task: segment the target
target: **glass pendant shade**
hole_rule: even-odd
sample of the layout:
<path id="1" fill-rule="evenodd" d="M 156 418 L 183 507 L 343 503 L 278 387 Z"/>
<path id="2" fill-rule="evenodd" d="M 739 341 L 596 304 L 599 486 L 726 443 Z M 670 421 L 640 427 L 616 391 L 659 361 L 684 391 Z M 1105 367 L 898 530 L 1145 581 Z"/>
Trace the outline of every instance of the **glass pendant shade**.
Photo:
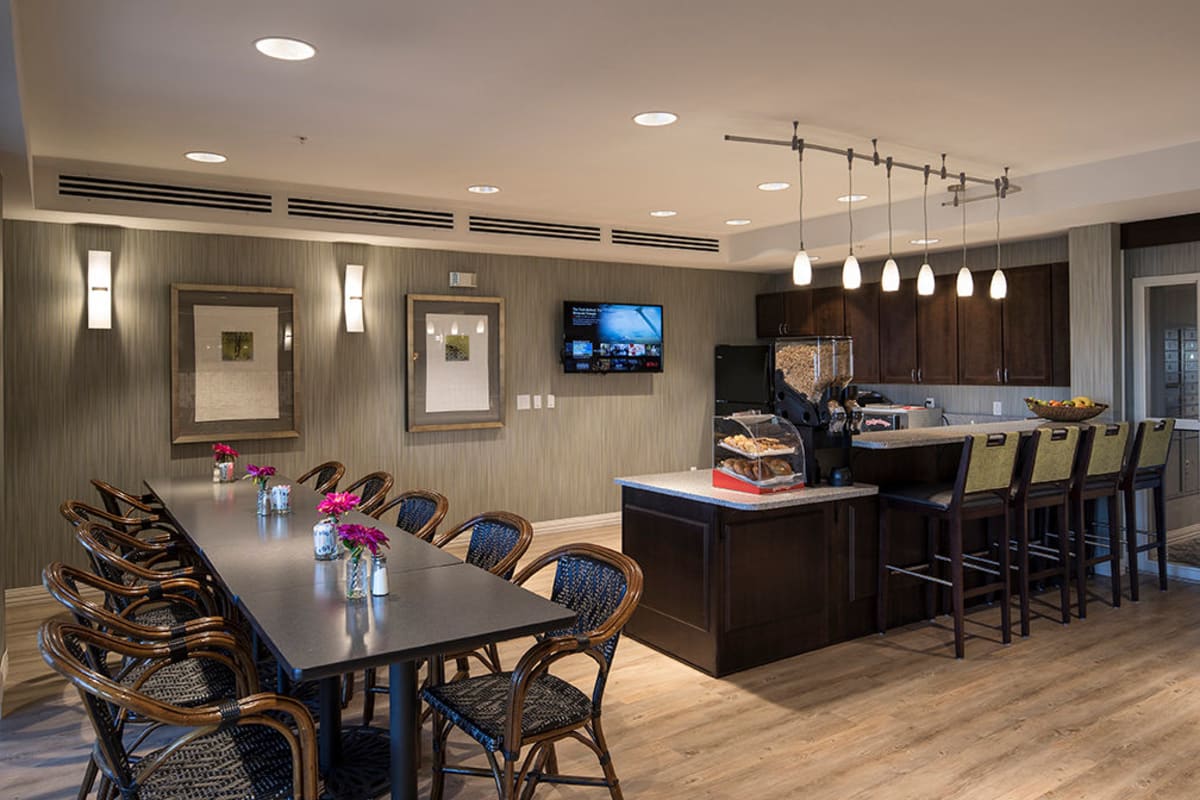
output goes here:
<path id="1" fill-rule="evenodd" d="M 861 286 L 861 271 L 859 263 L 855 256 L 851 254 L 846 259 L 843 266 L 842 277 L 843 288 L 848 290 L 857 289 Z"/>
<path id="2" fill-rule="evenodd" d="M 893 258 L 889 258 L 884 264 L 881 281 L 882 285 L 882 291 L 887 292 L 895 292 L 899 290 L 900 284 L 900 275 L 897 263 Z"/>
<path id="3" fill-rule="evenodd" d="M 1005 275 L 1001 269 L 996 269 L 993 274 L 990 282 L 989 293 L 990 297 L 994 299 L 1004 299 L 1007 294 L 1007 283 Z"/>
<path id="4" fill-rule="evenodd" d="M 793 262 L 793 283 L 798 286 L 809 285 L 812 281 L 813 275 L 811 262 L 805 250 L 800 250 L 796 255 Z"/>
<path id="5" fill-rule="evenodd" d="M 958 297 L 968 297 L 973 295 L 974 290 L 973 277 L 970 270 L 964 265 L 958 272 L 956 285 Z"/>
<path id="6" fill-rule="evenodd" d="M 930 296 L 934 294 L 935 284 L 935 279 L 933 271 L 931 267 L 928 263 L 924 263 L 919 270 L 917 281 L 917 290 L 919 295 L 926 296 Z"/>

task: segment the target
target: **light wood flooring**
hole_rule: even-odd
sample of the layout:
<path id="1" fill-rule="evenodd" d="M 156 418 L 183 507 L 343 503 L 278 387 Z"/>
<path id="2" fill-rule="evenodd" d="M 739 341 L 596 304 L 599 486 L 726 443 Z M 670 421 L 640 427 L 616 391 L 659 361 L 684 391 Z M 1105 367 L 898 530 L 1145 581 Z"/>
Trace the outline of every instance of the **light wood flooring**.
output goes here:
<path id="1" fill-rule="evenodd" d="M 998 642 L 996 608 L 971 614 L 966 661 L 952 659 L 952 636 L 946 624 L 923 624 L 849 642 L 716 681 L 626 638 L 618 649 L 603 716 L 626 798 L 803 798 L 807 800 L 1086 800 L 1193 800 L 1200 796 L 1200 587 L 1178 582 L 1162 594 L 1147 580 L 1142 584 L 1142 602 L 1115 609 L 1094 598 L 1088 619 L 1064 627 L 1046 617 L 1035 619 L 1032 638 L 1004 647 Z M 73 796 L 91 735 L 74 693 L 40 667 L 33 631 L 40 620 L 55 611 L 49 600 L 27 591 L 9 594 L 9 647 L 13 662 L 0 729 L 0 799 L 39 800 Z M 619 546 L 619 528 L 538 536 L 535 552 L 574 539 Z M 446 796 L 459 799 L 495 797 L 490 781 L 449 777 Z M 562 746 L 559 764 L 564 770 L 593 773 L 596 767 L 582 747 Z M 601 798 L 603 789 L 546 786 L 538 789 L 539 798 Z M 459 733 L 452 737 L 452 756 L 480 762 L 474 743 Z M 500 648 L 508 665 L 528 642 L 511 642 Z M 562 674 L 581 683 L 588 670 Z M 532 586 L 545 592 L 549 578 Z"/>

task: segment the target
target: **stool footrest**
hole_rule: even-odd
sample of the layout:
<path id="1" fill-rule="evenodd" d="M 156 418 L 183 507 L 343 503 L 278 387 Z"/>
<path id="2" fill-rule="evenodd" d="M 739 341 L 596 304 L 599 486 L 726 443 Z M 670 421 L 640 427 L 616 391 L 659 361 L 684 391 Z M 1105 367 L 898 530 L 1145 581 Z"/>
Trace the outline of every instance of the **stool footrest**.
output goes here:
<path id="1" fill-rule="evenodd" d="M 935 577 L 920 572 L 891 565 L 885 565 L 885 568 L 891 572 L 904 574 L 924 580 L 940 584 L 947 587 L 953 587 L 953 582 Z"/>

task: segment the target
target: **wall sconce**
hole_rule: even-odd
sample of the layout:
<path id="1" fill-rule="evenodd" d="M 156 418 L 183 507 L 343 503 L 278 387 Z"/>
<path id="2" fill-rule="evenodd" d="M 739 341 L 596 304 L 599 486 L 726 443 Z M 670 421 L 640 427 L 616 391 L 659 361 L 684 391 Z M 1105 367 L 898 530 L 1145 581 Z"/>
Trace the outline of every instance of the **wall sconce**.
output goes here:
<path id="1" fill-rule="evenodd" d="M 111 270 L 111 251 L 88 250 L 87 284 L 87 297 L 88 329 L 112 329 Z"/>
<path id="2" fill-rule="evenodd" d="M 345 270 L 345 310 L 346 330 L 350 333 L 362 333 L 364 329 L 363 300 L 363 266 L 356 264 L 347 264 Z"/>

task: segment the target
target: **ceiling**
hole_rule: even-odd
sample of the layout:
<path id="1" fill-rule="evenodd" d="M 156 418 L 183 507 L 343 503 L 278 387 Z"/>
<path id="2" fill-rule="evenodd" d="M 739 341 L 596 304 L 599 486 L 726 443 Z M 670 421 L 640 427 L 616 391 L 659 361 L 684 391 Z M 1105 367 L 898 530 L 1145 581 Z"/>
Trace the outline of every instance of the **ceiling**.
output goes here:
<path id="1" fill-rule="evenodd" d="M 296 184 L 414 199 L 438 207 L 722 238 L 721 258 L 663 255 L 664 263 L 767 269 L 786 266 L 796 242 L 797 191 L 761 192 L 758 182 L 796 179 L 795 155 L 788 149 L 724 142 L 725 133 L 787 140 L 795 118 L 807 140 L 868 151 L 875 136 L 882 154 L 937 166 L 943 150 L 952 168 L 991 178 L 1008 165 L 1023 191 L 1004 202 L 1005 238 L 1041 235 L 1073 225 L 1199 211 L 1200 104 L 1191 101 L 1200 64 L 1200 6 L 1190 0 L 1061 0 L 984 4 L 947 0 L 813 4 L 780 1 L 646 0 L 397 3 L 392 0 L 212 0 L 181 2 L 154 0 L 13 0 L 10 41 L 0 42 L 0 104 L 7 217 L 88 218 L 55 211 L 54 202 L 31 189 L 30 164 L 46 158 L 185 173 L 195 185 Z M 812 151 L 804 161 L 810 248 L 834 264 L 847 243 L 846 160 Z M 856 239 L 869 256 L 887 251 L 884 171 L 860 162 L 854 170 L 855 190 L 870 196 L 855 206 Z M 919 174 L 897 171 L 893 183 L 897 251 L 909 251 L 922 226 Z M 263 58 L 251 44 L 263 35 L 292 35 L 317 46 L 314 60 L 290 63 Z M 994 235 L 995 205 L 984 202 L 969 206 L 968 237 L 981 242 Z M 934 206 L 930 225 L 945 245 L 960 241 L 958 212 Z M 579 246 L 531 240 L 484 248 L 579 255 Z M 680 115 L 672 126 L 645 129 L 631 123 L 634 113 L 661 108 Z M 225 153 L 227 164 L 195 165 L 181 155 L 197 148 Z M 464 190 L 477 183 L 500 185 L 501 193 L 481 198 Z M 677 210 L 671 219 L 651 219 L 653 209 Z M 930 196 L 943 201 L 944 186 L 935 179 Z M 751 225 L 731 229 L 728 218 L 750 218 Z"/>

